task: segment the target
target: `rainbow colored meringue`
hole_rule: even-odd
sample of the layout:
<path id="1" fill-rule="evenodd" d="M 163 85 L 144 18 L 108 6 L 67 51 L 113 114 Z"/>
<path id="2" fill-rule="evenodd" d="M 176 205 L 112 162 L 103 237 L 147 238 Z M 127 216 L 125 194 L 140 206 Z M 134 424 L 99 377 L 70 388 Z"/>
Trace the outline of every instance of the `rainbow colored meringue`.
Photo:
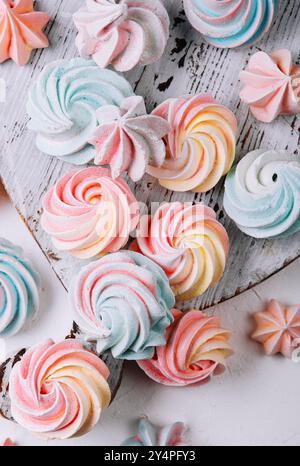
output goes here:
<path id="1" fill-rule="evenodd" d="M 51 339 L 32 347 L 26 352 L 20 361 L 16 363 L 11 372 L 9 383 L 9 393 L 12 415 L 15 421 L 27 430 L 47 439 L 64 439 L 86 435 L 98 422 L 102 412 L 110 403 L 111 393 L 107 380 L 109 376 L 109 371 L 106 365 L 99 357 L 87 350 L 78 342 L 71 339 L 55 344 Z"/>
<path id="2" fill-rule="evenodd" d="M 42 31 L 50 19 L 49 15 L 43 12 L 34 11 L 33 0 L 0 0 L 0 64 L 11 58 L 16 64 L 21 66 L 27 64 L 30 59 L 31 54 L 34 49 L 39 49 L 48 47 L 49 43 L 47 37 Z"/>
<path id="3" fill-rule="evenodd" d="M 194 97 L 190 96 L 169 99 L 154 110 L 153 115 L 162 117 L 169 122 L 171 130 L 165 141 L 167 149 L 167 155 L 162 167 L 148 166 L 147 172 L 158 180 L 162 186 L 173 191 L 184 192 L 191 190 L 197 192 L 206 192 L 213 188 L 230 169 L 233 163 L 235 156 L 237 125 L 236 119 L 232 112 L 208 95 L 198 95 Z"/>
<path id="4" fill-rule="evenodd" d="M 81 259 L 88 259 L 111 252 L 115 252 L 124 247 L 128 241 L 130 234 L 137 226 L 139 219 L 139 208 L 138 203 L 126 182 L 120 178 L 113 180 L 108 169 L 97 167 L 91 167 L 71 172 L 63 176 L 46 195 L 43 201 L 43 212 L 41 220 L 42 228 L 49 234 L 56 249 L 68 252 Z"/>
<path id="5" fill-rule="evenodd" d="M 218 281 L 224 272 L 229 246 L 229 239 L 226 231 L 222 225 L 217 221 L 215 212 L 211 209 L 202 204 L 196 204 L 176 202 L 163 204 L 153 216 L 142 216 L 137 234 L 137 240 L 132 244 L 131 248 L 143 254 L 158 264 L 165 272 L 169 279 L 173 292 L 178 300 L 190 300 L 203 294 L 207 289 Z"/>
<path id="6" fill-rule="evenodd" d="M 300 66 L 293 65 L 291 51 L 284 49 L 273 52 L 269 55 L 261 51 L 256 53 L 252 56 L 246 69 L 240 73 L 240 78 L 244 86 L 240 94 L 241 100 L 250 106 L 251 111 L 255 118 L 262 122 L 269 123 L 280 115 L 288 115 L 300 113 Z"/>
<path id="7" fill-rule="evenodd" d="M 300 305 L 289 306 L 285 306 L 275 300 L 272 300 L 265 311 L 257 313 L 254 316 L 257 328 L 252 335 L 252 338 L 262 344 L 267 355 L 270 356 L 280 353 L 287 358 L 291 358 L 296 350 L 299 354 L 300 346 Z"/>
<path id="8" fill-rule="evenodd" d="M 281 238 L 290 236 L 300 230 L 300 161 L 299 156 L 286 151 L 261 149 L 248 153 L 229 174 L 225 183 L 224 207 L 227 214 L 236 224 L 241 231 L 254 238 Z"/>
<path id="9" fill-rule="evenodd" d="M 162 138 L 168 134 L 170 128 L 168 124 L 163 118 L 152 115 L 147 115 L 145 104 L 143 97 L 137 96 L 132 96 L 124 100 L 120 107 L 116 106 L 104 106 L 97 110 L 96 114 L 99 124 L 89 142 L 96 146 L 96 154 L 94 162 L 97 165 L 110 165 L 113 178 L 117 178 L 122 174 L 127 172 L 133 181 L 139 181 L 145 173 L 149 161 L 152 165 L 160 167 L 163 164 L 166 154 L 165 146 Z"/>
<path id="10" fill-rule="evenodd" d="M 126 97 L 133 95 L 132 87 L 124 78 L 113 71 L 99 69 L 92 60 L 77 59 L 56 61 L 46 66 L 30 90 L 27 106 L 27 113 L 31 119 L 28 124 L 28 128 L 36 133 L 36 146 L 43 153 L 57 157 L 65 161 L 78 165 L 82 165 L 91 161 L 95 156 L 95 148 L 88 142 L 98 125 L 96 112 L 102 105 L 120 105 Z"/>
<path id="11" fill-rule="evenodd" d="M 208 382 L 215 375 L 221 374 L 224 370 L 225 359 L 232 355 L 232 351 L 229 344 L 230 332 L 221 328 L 220 319 L 217 317 L 209 317 L 200 311 L 192 310 L 185 313 L 175 309 L 173 311 L 174 323 L 166 330 L 166 344 L 157 348 L 154 356 L 151 360 L 138 361 L 139 367 L 154 381 L 161 384 L 171 386 L 186 386 L 194 384 L 202 384 Z"/>
<path id="12" fill-rule="evenodd" d="M 4 239 L 0 238 L 0 338 L 10 337 L 16 334 L 23 329 L 35 318 L 39 308 L 39 301 L 40 279 L 38 273 L 34 271 L 30 262 L 24 256 L 23 250 Z"/>
<path id="13" fill-rule="evenodd" d="M 82 330 L 86 333 L 87 338 L 97 341 L 97 350 L 100 354 L 110 349 L 114 358 L 135 360 L 138 359 L 151 358 L 154 353 L 154 347 L 165 344 L 165 330 L 173 320 L 171 310 L 175 301 L 167 278 L 162 269 L 153 262 L 140 254 L 127 251 L 111 254 L 82 268 L 80 272 L 75 276 L 71 286 L 70 295 L 75 315 L 74 319 Z"/>
<path id="14" fill-rule="evenodd" d="M 73 15 L 74 21 L 78 31 L 78 35 L 76 39 L 76 44 L 81 55 L 86 57 L 91 56 L 102 69 L 110 65 L 120 72 L 128 71 L 138 65 L 148 65 L 160 59 L 164 52 L 169 35 L 169 15 L 160 0 L 86 0 L 85 4 Z"/>
<path id="15" fill-rule="evenodd" d="M 129 438 L 120 445 L 123 446 L 135 446 L 133 447 L 142 446 L 162 446 L 166 447 L 179 446 L 185 446 L 184 437 L 186 428 L 184 424 L 180 422 L 177 422 L 171 425 L 161 428 L 154 426 L 148 419 L 144 418 L 139 421 L 137 434 Z"/>
<path id="16" fill-rule="evenodd" d="M 187 17 L 194 28 L 200 32 L 208 43 L 214 46 L 222 48 L 233 48 L 241 46 L 250 46 L 261 40 L 270 28 L 277 12 L 278 0 L 184 0 L 184 6 Z"/>

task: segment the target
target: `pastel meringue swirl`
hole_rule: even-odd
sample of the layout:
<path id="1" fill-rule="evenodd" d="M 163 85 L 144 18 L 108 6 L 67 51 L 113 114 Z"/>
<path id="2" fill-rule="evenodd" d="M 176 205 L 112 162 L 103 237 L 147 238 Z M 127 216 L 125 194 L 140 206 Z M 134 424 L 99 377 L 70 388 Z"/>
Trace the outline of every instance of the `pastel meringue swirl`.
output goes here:
<path id="1" fill-rule="evenodd" d="M 171 131 L 165 139 L 167 150 L 166 159 L 161 167 L 148 166 L 147 172 L 158 180 L 163 187 L 174 191 L 185 192 L 190 190 L 196 192 L 206 192 L 213 188 L 220 180 L 223 175 L 227 174 L 233 163 L 235 156 L 237 125 L 236 118 L 230 110 L 208 95 L 198 95 L 194 97 L 190 96 L 169 99 L 154 110 L 153 115 L 163 117 L 170 123 Z"/>
<path id="2" fill-rule="evenodd" d="M 19 247 L 4 239 L 0 238 L 0 338 L 10 337 L 16 334 L 24 328 L 31 321 L 35 318 L 39 308 L 39 301 L 40 279 L 39 275 L 33 268 L 30 262 L 24 256 L 23 250 Z"/>
<path id="3" fill-rule="evenodd" d="M 167 447 L 176 446 L 185 446 L 184 437 L 186 429 L 183 423 L 179 422 L 160 428 L 154 425 L 148 420 L 148 419 L 144 418 L 139 421 L 137 434 L 129 438 L 122 443 L 121 446 L 169 446 Z"/>
<path id="4" fill-rule="evenodd" d="M 241 46 L 250 46 L 261 40 L 271 27 L 277 11 L 278 0 L 184 0 L 184 6 L 186 14 L 193 27 L 200 32 L 208 43 L 214 46 L 222 48 L 233 48 Z"/>
<path id="5" fill-rule="evenodd" d="M 158 264 L 165 272 L 169 279 L 173 292 L 178 300 L 190 300 L 203 294 L 207 289 L 218 281 L 224 272 L 229 246 L 229 239 L 226 231 L 222 225 L 217 221 L 215 212 L 211 209 L 202 204 L 193 204 L 177 202 L 163 204 L 157 211 L 154 216 L 142 216 L 137 234 L 137 240 L 132 244 L 131 248 L 143 254 Z"/>
<path id="6" fill-rule="evenodd" d="M 167 278 L 162 269 L 153 262 L 140 254 L 127 251 L 111 254 L 82 268 L 73 281 L 70 294 L 76 322 L 89 338 L 97 340 L 97 349 L 100 354 L 107 350 L 111 350 L 113 357 L 120 359 L 129 359 L 133 360 L 151 358 L 154 353 L 154 347 L 165 343 L 165 330 L 173 320 L 171 310 L 175 301 Z"/>
<path id="7" fill-rule="evenodd" d="M 169 35 L 169 15 L 160 0 L 86 0 L 85 4 L 73 16 L 75 24 L 78 30 L 78 35 L 76 39 L 76 44 L 82 56 L 92 56 L 95 61 L 102 69 L 110 65 L 120 72 L 128 71 L 138 65 L 148 65 L 160 59 L 164 52 Z"/>
<path id="8" fill-rule="evenodd" d="M 43 201 L 43 212 L 41 220 L 42 227 L 51 237 L 56 250 L 68 252 L 81 259 L 87 259 L 111 252 L 115 252 L 124 247 L 128 241 L 130 234 L 137 226 L 139 219 L 139 207 L 138 203 L 126 182 L 120 178 L 113 180 L 108 169 L 97 167 L 91 167 L 67 173 L 49 190 Z"/>
<path id="9" fill-rule="evenodd" d="M 281 238 L 290 236 L 300 230 L 300 163 L 299 156 L 286 151 L 261 149 L 248 153 L 229 174 L 225 184 L 224 207 L 227 214 L 236 224 L 241 231 L 254 238 Z"/>
<path id="10" fill-rule="evenodd" d="M 27 127 L 37 133 L 36 144 L 39 150 L 46 154 L 58 157 L 70 163 L 81 165 L 91 161 L 95 155 L 95 149 L 88 141 L 98 125 L 96 110 L 102 106 L 110 104 L 120 106 L 124 98 L 134 95 L 131 86 L 124 78 L 113 71 L 99 69 L 92 60 L 77 59 L 56 61 L 46 66 L 30 90 L 27 106 L 27 113 L 31 119 Z"/>
<path id="11" fill-rule="evenodd" d="M 220 319 L 217 317 L 208 317 L 200 311 L 192 310 L 185 313 L 175 309 L 173 310 L 174 322 L 167 330 L 166 335 L 166 344 L 157 348 L 154 356 L 151 360 L 138 361 L 139 367 L 154 381 L 161 384 L 171 386 L 186 386 L 194 384 L 202 384 L 210 381 L 213 376 L 222 373 L 224 370 L 225 359 L 233 354 L 229 344 L 230 332 L 221 328 Z"/>
<path id="12" fill-rule="evenodd" d="M 114 106 L 102 106 L 96 113 L 99 124 L 89 142 L 96 146 L 96 154 L 94 162 L 97 165 L 109 165 L 114 179 L 122 174 L 127 172 L 133 181 L 139 181 L 145 173 L 149 162 L 155 166 L 162 166 L 166 155 L 166 151 L 163 139 L 169 132 L 169 125 L 163 118 L 153 115 L 147 115 L 145 104 L 143 97 L 137 96 L 133 96 L 124 100 L 120 107 Z"/>
<path id="13" fill-rule="evenodd" d="M 48 439 L 64 439 L 82 436 L 91 430 L 98 422 L 102 412 L 110 403 L 111 393 L 107 381 L 110 372 L 104 362 L 96 355 L 88 351 L 78 342 L 74 340 L 66 340 L 56 344 L 50 339 L 27 350 L 21 360 L 15 364 L 10 375 L 9 387 L 12 415 L 16 422 L 26 429 Z"/>

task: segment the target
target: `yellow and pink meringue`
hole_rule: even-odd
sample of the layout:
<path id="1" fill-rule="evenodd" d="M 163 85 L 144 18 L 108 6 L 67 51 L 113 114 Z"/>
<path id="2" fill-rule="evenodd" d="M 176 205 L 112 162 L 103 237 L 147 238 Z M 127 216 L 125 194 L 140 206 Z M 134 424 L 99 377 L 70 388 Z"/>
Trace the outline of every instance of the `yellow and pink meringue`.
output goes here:
<path id="1" fill-rule="evenodd" d="M 175 309 L 173 311 L 174 323 L 166 330 L 166 345 L 157 347 L 154 357 L 149 360 L 138 361 L 139 367 L 154 381 L 161 384 L 171 386 L 186 386 L 194 384 L 202 384 L 210 381 L 213 376 L 223 373 L 225 368 L 225 360 L 234 353 L 229 345 L 230 332 L 221 328 L 220 319 L 217 317 L 209 317 L 200 311 L 196 310 L 191 310 L 185 313 Z"/>
<path id="2" fill-rule="evenodd" d="M 96 355 L 88 351 L 78 342 L 74 340 L 65 340 L 56 344 L 51 339 L 28 349 L 21 360 L 15 364 L 10 375 L 9 388 L 12 415 L 15 421 L 29 431 L 48 439 L 64 439 L 81 436 L 90 431 L 98 422 L 102 412 L 110 403 L 111 393 L 107 380 L 109 376 L 109 370 L 103 361 Z"/>
<path id="3" fill-rule="evenodd" d="M 161 167 L 148 166 L 147 172 L 158 180 L 162 186 L 173 191 L 184 192 L 188 191 L 201 192 L 206 192 L 213 188 L 231 168 L 235 157 L 237 125 L 237 120 L 232 112 L 209 95 L 196 95 L 169 99 L 155 109 L 153 115 L 162 117 L 169 122 L 171 130 L 165 140 L 167 151 L 166 159 Z"/>
<path id="4" fill-rule="evenodd" d="M 169 15 L 160 0 L 86 0 L 84 5 L 73 15 L 74 21 L 78 31 L 78 35 L 76 39 L 76 44 L 82 56 L 91 56 L 98 65 L 102 68 L 112 65 L 118 71 L 128 71 L 138 65 L 148 65 L 160 59 L 164 52 L 169 35 Z"/>
<path id="5" fill-rule="evenodd" d="M 201 295 L 211 286 L 215 284 L 221 277 L 224 271 L 229 247 L 229 239 L 226 231 L 222 225 L 217 221 L 215 212 L 211 209 L 202 204 L 196 204 L 176 202 L 163 204 L 157 211 L 153 217 L 145 215 L 141 219 L 137 234 L 137 239 L 131 244 L 131 249 L 140 252 L 158 264 L 164 270 L 168 277 L 173 291 L 178 300 L 189 300 Z"/>
<path id="6" fill-rule="evenodd" d="M 66 251 L 79 258 L 86 259 L 105 254 L 109 252 L 115 252 L 124 247 L 128 241 L 130 233 L 136 228 L 139 220 L 139 206 L 127 183 L 120 178 L 113 180 L 108 169 L 97 167 L 90 167 L 77 171 L 73 171 L 63 176 L 46 195 L 43 201 L 43 212 L 41 220 L 43 229 L 51 236 L 54 246 L 61 251 Z"/>
<path id="7" fill-rule="evenodd" d="M 32 50 L 48 47 L 49 43 L 46 35 L 42 32 L 50 18 L 47 13 L 34 11 L 33 0 L 0 0 L 0 64 L 11 58 L 17 65 L 23 65 L 27 64 L 30 58 Z"/>
<path id="8" fill-rule="evenodd" d="M 300 66 L 293 64 L 291 52 L 286 49 L 281 49 L 270 54 L 260 51 L 256 53 L 252 56 L 246 69 L 240 73 L 240 78 L 244 86 L 240 94 L 241 100 L 250 106 L 251 111 L 255 118 L 262 122 L 269 123 L 280 115 L 290 115 L 300 113 Z"/>

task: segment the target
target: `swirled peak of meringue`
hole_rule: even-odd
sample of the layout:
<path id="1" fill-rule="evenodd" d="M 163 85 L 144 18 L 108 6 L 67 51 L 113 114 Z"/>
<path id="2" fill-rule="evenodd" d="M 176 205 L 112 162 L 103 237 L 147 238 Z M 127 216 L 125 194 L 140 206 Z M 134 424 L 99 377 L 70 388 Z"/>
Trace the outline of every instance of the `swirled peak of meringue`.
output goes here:
<path id="1" fill-rule="evenodd" d="M 273 52 L 269 56 L 266 52 L 259 51 L 252 56 L 246 69 L 240 73 L 240 78 L 244 86 L 240 95 L 242 101 L 249 105 L 252 113 L 259 121 L 270 123 L 280 115 L 300 114 L 300 66 L 293 65 L 291 51 L 284 49 Z"/>
<path id="2" fill-rule="evenodd" d="M 33 0 L 0 0 L 0 64 L 11 58 L 16 64 L 21 66 L 27 64 L 30 59 L 31 54 L 34 49 L 38 49 L 48 47 L 49 43 L 46 35 L 42 32 L 50 18 L 47 13 L 34 11 Z"/>
<path id="3" fill-rule="evenodd" d="M 84 5 L 73 16 L 75 24 L 78 30 L 78 35 L 76 39 L 76 44 L 82 56 L 92 56 L 96 63 L 102 68 L 112 65 L 118 71 L 123 72 L 128 71 L 138 65 L 148 65 L 160 59 L 164 52 L 169 35 L 169 15 L 160 0 L 86 0 Z"/>
<path id="4" fill-rule="evenodd" d="M 75 320 L 91 339 L 96 339 L 98 343 L 97 348 L 100 354 L 107 350 L 111 350 L 113 357 L 121 359 L 144 359 L 153 357 L 155 347 L 165 343 L 165 330 L 173 320 L 171 310 L 175 301 L 167 278 L 162 269 L 149 259 L 137 253 L 126 251 L 110 254 L 101 259 L 82 268 L 78 275 L 73 280 L 70 294 L 73 308 L 75 312 Z"/>
<path id="5" fill-rule="evenodd" d="M 105 105 L 120 105 L 126 97 L 133 95 L 132 88 L 125 78 L 110 70 L 100 70 L 93 61 L 76 58 L 77 59 L 56 61 L 46 66 L 31 88 L 27 105 L 27 112 L 31 119 L 28 125 L 29 129 L 37 133 L 36 144 L 39 150 L 49 155 L 55 156 L 74 164 L 81 165 L 91 161 L 95 155 L 95 148 L 88 142 L 98 125 L 96 110 Z"/>
<path id="6" fill-rule="evenodd" d="M 137 96 L 133 96 L 124 100 L 120 107 L 116 106 L 104 106 L 97 110 L 97 117 L 99 124 L 89 142 L 96 146 L 96 154 L 94 162 L 97 165 L 110 165 L 113 178 L 117 178 L 123 173 L 127 172 L 133 181 L 139 181 L 145 173 L 149 162 L 155 166 L 162 166 L 166 155 L 166 151 L 163 137 L 167 135 L 170 129 L 167 121 L 159 116 L 151 115 L 147 115 L 145 104 L 143 97 Z"/>
<path id="7" fill-rule="evenodd" d="M 137 234 L 137 240 L 132 244 L 131 248 L 140 252 L 157 263 L 164 270 L 168 277 L 175 296 L 179 300 L 190 300 L 202 294 L 219 280 L 224 271 L 229 247 L 229 239 L 226 231 L 222 225 L 217 221 L 215 212 L 201 203 L 194 205 L 186 203 L 177 202 L 163 204 L 157 211 L 154 216 L 142 216 Z"/>
<path id="8" fill-rule="evenodd" d="M 224 48 L 233 48 L 241 46 L 250 46 L 257 42 L 267 33 L 271 26 L 276 16 L 278 0 L 184 0 L 184 5 L 186 14 L 193 27 L 200 32 L 208 43 L 217 47 Z"/>
<path id="9" fill-rule="evenodd" d="M 96 355 L 88 351 L 78 342 L 74 340 L 66 340 L 55 344 L 51 339 L 30 348 L 13 368 L 9 379 L 9 393 L 13 418 L 24 428 L 43 437 L 50 439 L 64 439 L 82 436 L 91 430 L 97 423 L 103 410 L 110 404 L 111 395 L 107 380 L 110 372 L 104 362 Z"/>
<path id="10" fill-rule="evenodd" d="M 150 164 L 147 169 L 148 173 L 159 180 L 160 184 L 167 189 L 180 192 L 192 191 L 199 192 L 206 192 L 213 188 L 220 180 L 223 175 L 227 174 L 231 167 L 235 158 L 237 123 L 236 118 L 230 110 L 208 95 L 196 95 L 169 99 L 155 109 L 153 115 L 163 117 L 170 123 L 171 131 L 165 139 L 167 150 L 166 159 L 161 167 L 155 167 Z"/>
<path id="11" fill-rule="evenodd" d="M 173 424 L 160 428 L 154 425 L 148 420 L 148 419 L 144 418 L 139 421 L 137 434 L 129 438 L 123 442 L 121 446 L 166 446 L 170 447 L 175 446 L 184 446 L 185 444 L 184 438 L 186 429 L 184 424 L 181 422 L 177 422 Z"/>
<path id="12" fill-rule="evenodd" d="M 41 220 L 43 229 L 51 236 L 54 245 L 58 250 L 69 252 L 74 256 L 83 259 L 87 259 L 111 252 L 115 252 L 124 247 L 128 241 L 130 233 L 135 229 L 139 220 L 139 208 L 138 203 L 126 182 L 120 178 L 113 180 L 108 169 L 97 167 L 91 167 L 71 172 L 63 176 L 46 195 L 43 202 L 43 212 Z"/>
<path id="13" fill-rule="evenodd" d="M 33 269 L 31 264 L 24 256 L 23 250 L 4 239 L 0 238 L 0 338 L 13 336 L 21 330 L 35 317 L 39 307 L 39 298 L 40 280 L 39 276 Z"/>
<path id="14" fill-rule="evenodd" d="M 300 230 L 300 161 L 299 156 L 286 151 L 261 149 L 248 153 L 228 175 L 225 185 L 224 208 L 228 215 L 237 225 L 239 229 L 251 237 L 260 238 L 280 238 L 290 236 Z"/>
<path id="15" fill-rule="evenodd" d="M 200 311 L 192 310 L 185 313 L 175 309 L 173 310 L 174 322 L 167 330 L 166 335 L 166 344 L 157 348 L 154 357 L 149 360 L 139 361 L 138 363 L 141 369 L 154 381 L 161 384 L 171 386 L 185 386 L 195 384 L 202 384 L 208 382 L 215 375 L 221 374 L 224 370 L 226 358 L 233 354 L 232 350 L 229 344 L 230 332 L 221 328 L 219 317 L 209 317 Z"/>

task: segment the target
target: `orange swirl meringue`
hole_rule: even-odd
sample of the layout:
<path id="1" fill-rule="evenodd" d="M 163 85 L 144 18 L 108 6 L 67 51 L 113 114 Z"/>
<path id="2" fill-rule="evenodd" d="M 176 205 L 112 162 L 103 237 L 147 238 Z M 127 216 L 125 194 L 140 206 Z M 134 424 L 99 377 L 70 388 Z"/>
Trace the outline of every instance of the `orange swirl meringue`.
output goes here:
<path id="1" fill-rule="evenodd" d="M 163 187 L 174 191 L 185 192 L 190 190 L 196 192 L 206 192 L 213 188 L 231 168 L 235 157 L 237 122 L 232 112 L 209 95 L 198 95 L 194 97 L 190 96 L 169 99 L 154 110 L 153 114 L 165 118 L 171 126 L 171 131 L 165 139 L 167 150 L 167 156 L 164 163 L 161 167 L 148 166 L 147 172 L 158 180 Z"/>
<path id="2" fill-rule="evenodd" d="M 225 359 L 233 354 L 233 352 L 229 344 L 230 332 L 221 328 L 219 317 L 209 317 L 200 311 L 192 310 L 186 313 L 175 309 L 173 311 L 174 323 L 167 329 L 166 336 L 166 346 L 157 347 L 154 357 L 150 360 L 139 361 L 138 364 L 143 371 L 155 382 L 170 386 L 185 386 L 193 384 L 202 384 L 208 382 L 215 375 L 221 374 L 224 370 Z"/>

